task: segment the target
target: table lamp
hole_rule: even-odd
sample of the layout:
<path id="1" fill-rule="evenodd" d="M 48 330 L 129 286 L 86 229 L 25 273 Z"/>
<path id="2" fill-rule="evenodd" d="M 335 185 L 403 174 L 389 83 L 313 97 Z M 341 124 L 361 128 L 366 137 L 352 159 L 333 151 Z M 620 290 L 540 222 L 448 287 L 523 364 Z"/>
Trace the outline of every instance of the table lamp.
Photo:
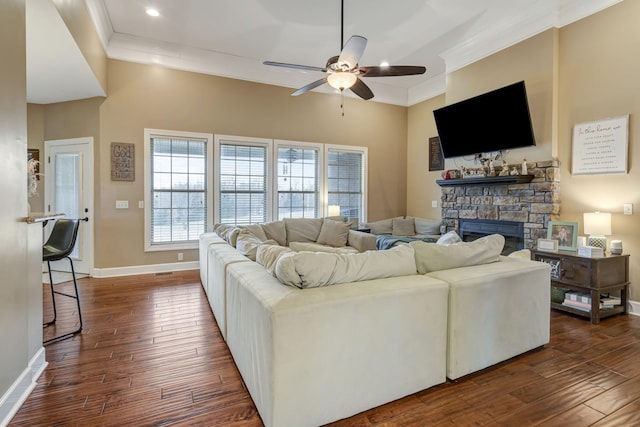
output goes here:
<path id="1" fill-rule="evenodd" d="M 606 213 L 595 212 L 593 213 L 584 213 L 584 232 L 589 235 L 588 240 L 588 245 L 601 248 L 606 251 L 606 236 L 611 234 L 611 213 Z"/>

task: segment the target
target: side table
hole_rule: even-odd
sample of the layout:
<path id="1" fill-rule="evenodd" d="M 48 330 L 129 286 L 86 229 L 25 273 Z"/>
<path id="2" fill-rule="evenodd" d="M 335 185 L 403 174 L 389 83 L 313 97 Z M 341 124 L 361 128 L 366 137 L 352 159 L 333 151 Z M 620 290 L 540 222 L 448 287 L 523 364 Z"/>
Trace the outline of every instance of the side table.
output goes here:
<path id="1" fill-rule="evenodd" d="M 602 257 L 590 258 L 577 255 L 577 252 L 567 251 L 549 252 L 533 249 L 530 256 L 533 260 L 545 262 L 551 265 L 551 286 L 568 289 L 579 292 L 591 294 L 591 310 L 585 311 L 551 301 L 551 308 L 590 318 L 591 323 L 598 324 L 601 319 L 614 315 L 628 312 L 629 262 L 629 254 L 615 255 L 606 255 Z M 600 309 L 600 295 L 612 292 L 620 292 L 621 304 L 605 310 Z"/>

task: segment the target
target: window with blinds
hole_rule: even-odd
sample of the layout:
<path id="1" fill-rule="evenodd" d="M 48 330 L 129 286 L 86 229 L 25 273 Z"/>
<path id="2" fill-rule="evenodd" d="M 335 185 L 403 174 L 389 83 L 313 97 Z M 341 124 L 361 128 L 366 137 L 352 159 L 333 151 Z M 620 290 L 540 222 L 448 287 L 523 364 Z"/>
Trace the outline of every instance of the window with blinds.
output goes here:
<path id="1" fill-rule="evenodd" d="M 319 163 L 319 149 L 306 148 L 277 147 L 277 218 L 316 218 L 320 216 Z"/>
<path id="2" fill-rule="evenodd" d="M 267 211 L 267 146 L 221 141 L 219 147 L 219 167 L 218 212 L 219 222 L 228 224 L 245 225 L 266 222 L 268 218 Z"/>
<path id="3" fill-rule="evenodd" d="M 145 251 L 159 251 L 197 248 L 200 235 L 206 231 L 212 217 L 211 210 L 211 197 L 207 194 L 212 185 L 211 156 L 210 150 L 213 146 L 213 135 L 208 134 L 152 129 L 144 129 L 145 143 L 144 149 L 145 175 L 144 185 L 145 193 L 144 201 L 145 215 Z"/>
<path id="4" fill-rule="evenodd" d="M 361 223 L 364 219 L 364 210 L 363 212 L 365 190 L 364 181 L 364 168 L 365 152 L 344 151 L 330 148 L 327 152 L 327 205 L 339 205 L 341 215 L 351 218 L 358 218 Z"/>

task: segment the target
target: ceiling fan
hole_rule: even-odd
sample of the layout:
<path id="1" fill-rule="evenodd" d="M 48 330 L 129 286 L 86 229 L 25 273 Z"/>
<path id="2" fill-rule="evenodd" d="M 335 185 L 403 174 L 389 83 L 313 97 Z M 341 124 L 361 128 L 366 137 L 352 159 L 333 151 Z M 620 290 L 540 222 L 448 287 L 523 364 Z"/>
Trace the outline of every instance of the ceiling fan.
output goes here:
<path id="1" fill-rule="evenodd" d="M 362 67 L 357 64 L 364 52 L 367 42 L 365 37 L 354 35 L 344 45 L 344 0 L 341 0 L 341 52 L 339 56 L 334 56 L 328 59 L 324 68 L 318 67 L 285 63 L 269 61 L 263 61 L 264 65 L 274 66 L 304 70 L 324 72 L 326 76 L 302 87 L 290 95 L 297 96 L 302 94 L 326 83 L 342 92 L 348 88 L 363 99 L 368 100 L 375 96 L 369 87 L 359 77 L 376 77 L 417 75 L 425 73 L 427 67 L 421 66 L 370 66 Z"/>

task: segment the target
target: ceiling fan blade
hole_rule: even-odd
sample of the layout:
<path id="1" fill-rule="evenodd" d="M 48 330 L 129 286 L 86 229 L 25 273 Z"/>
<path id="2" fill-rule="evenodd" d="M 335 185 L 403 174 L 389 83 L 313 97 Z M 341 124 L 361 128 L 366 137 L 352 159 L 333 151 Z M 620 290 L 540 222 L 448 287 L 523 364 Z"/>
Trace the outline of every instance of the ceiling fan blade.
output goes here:
<path id="1" fill-rule="evenodd" d="M 346 64 L 349 68 L 347 69 L 352 70 L 357 66 L 358 62 L 363 54 L 367 43 L 367 39 L 365 37 L 354 35 L 347 42 L 343 48 L 340 55 L 338 59 L 338 64 Z"/>
<path id="2" fill-rule="evenodd" d="M 314 71 L 326 72 L 325 68 L 309 66 L 293 64 L 277 62 L 269 61 L 264 61 L 263 64 L 265 65 L 281 67 L 297 69 L 303 70 Z"/>
<path id="3" fill-rule="evenodd" d="M 313 82 L 297 90 L 290 95 L 292 96 L 297 96 L 309 91 L 327 82 L 327 81 L 326 77 L 319 80 Z"/>
<path id="4" fill-rule="evenodd" d="M 403 76 L 424 74 L 426 71 L 426 67 L 422 66 L 372 66 L 370 67 L 359 67 L 360 75 L 363 77 L 374 77 L 397 76 Z"/>
<path id="5" fill-rule="evenodd" d="M 360 97 L 365 100 L 368 100 L 374 97 L 374 95 L 370 88 L 360 79 L 358 77 L 355 84 L 350 88 L 354 93 Z"/>

